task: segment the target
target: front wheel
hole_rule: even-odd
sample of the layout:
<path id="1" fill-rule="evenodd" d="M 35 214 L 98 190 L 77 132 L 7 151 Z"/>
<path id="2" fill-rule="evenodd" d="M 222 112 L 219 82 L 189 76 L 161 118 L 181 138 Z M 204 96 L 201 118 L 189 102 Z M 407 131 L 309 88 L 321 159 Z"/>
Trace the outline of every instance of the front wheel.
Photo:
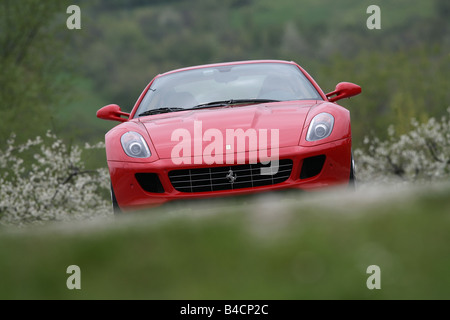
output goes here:
<path id="1" fill-rule="evenodd" d="M 356 188 L 355 170 L 355 163 L 352 154 L 351 159 L 351 167 L 349 181 L 349 185 L 350 189 L 355 190 Z"/>
<path id="2" fill-rule="evenodd" d="M 113 211 L 114 215 L 117 215 L 122 213 L 122 212 L 117 202 L 113 188 L 111 183 L 111 198 Z"/>

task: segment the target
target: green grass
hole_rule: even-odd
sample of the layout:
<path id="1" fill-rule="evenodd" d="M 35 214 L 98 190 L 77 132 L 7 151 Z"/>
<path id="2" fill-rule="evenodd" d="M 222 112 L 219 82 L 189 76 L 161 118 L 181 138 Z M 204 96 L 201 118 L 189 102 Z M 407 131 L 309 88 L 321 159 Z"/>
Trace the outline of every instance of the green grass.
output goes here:
<path id="1" fill-rule="evenodd" d="M 4 228 L 0 230 L 0 299 L 450 299 L 450 257 L 448 253 L 450 214 L 449 185 L 429 189 L 383 190 L 365 190 L 354 193 L 335 192 L 305 193 L 293 193 L 195 203 L 188 206 L 184 203 L 168 206 L 110 221 L 87 222 L 74 225 L 58 225 L 12 231 Z M 66 285 L 66 267 L 74 264 L 81 268 L 81 290 L 67 290 Z M 368 290 L 366 268 L 374 264 L 381 268 L 381 290 Z"/>

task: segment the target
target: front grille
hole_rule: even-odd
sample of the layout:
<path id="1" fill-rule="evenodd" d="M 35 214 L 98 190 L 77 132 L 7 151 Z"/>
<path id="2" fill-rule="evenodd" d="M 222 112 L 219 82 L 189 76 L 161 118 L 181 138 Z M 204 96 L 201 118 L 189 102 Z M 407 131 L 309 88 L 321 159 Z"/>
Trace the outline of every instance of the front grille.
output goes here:
<path id="1" fill-rule="evenodd" d="M 293 164 L 292 160 L 289 159 L 279 160 L 279 165 L 278 172 L 273 175 L 261 175 L 261 168 L 270 167 L 270 165 L 263 165 L 259 163 L 255 164 L 248 164 L 228 166 L 191 169 L 174 170 L 169 173 L 169 178 L 173 186 L 177 191 L 190 193 L 197 192 L 210 192 L 226 190 L 231 190 L 264 186 L 277 184 L 286 181 L 290 176 Z"/>

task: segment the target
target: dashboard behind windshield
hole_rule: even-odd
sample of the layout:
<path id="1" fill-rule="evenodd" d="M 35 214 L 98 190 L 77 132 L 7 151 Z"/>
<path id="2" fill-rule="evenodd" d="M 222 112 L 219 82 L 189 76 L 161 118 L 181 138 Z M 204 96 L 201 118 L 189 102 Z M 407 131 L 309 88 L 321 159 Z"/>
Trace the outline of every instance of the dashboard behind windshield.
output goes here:
<path id="1" fill-rule="evenodd" d="M 303 100 L 322 100 L 320 95 L 312 84 L 298 68 L 294 65 L 282 63 L 254 63 L 252 64 L 241 64 L 211 67 L 182 71 L 160 76 L 155 79 L 139 106 L 134 118 L 149 110 L 164 108 L 179 108 L 188 109 L 192 107 L 217 101 L 262 99 L 282 101 Z"/>

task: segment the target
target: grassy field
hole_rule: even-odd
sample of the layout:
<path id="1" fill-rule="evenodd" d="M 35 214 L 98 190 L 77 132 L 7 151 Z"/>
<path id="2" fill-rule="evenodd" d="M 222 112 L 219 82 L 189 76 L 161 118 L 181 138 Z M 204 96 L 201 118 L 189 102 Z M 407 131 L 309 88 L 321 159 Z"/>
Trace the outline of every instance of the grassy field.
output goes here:
<path id="1" fill-rule="evenodd" d="M 314 193 L 288 193 L 263 195 L 248 198 L 208 201 L 190 204 L 180 203 L 145 212 L 132 214 L 122 218 L 73 224 L 59 224 L 15 230 L 0 228 L 0 299 L 450 299 L 450 257 L 448 245 L 450 241 L 450 185 L 433 187 L 362 189 L 355 192 L 337 190 Z M 372 264 L 381 267 L 381 290 L 368 290 L 366 268 Z M 68 290 L 66 268 L 71 265 L 78 265 L 81 269 L 81 290 Z"/>

